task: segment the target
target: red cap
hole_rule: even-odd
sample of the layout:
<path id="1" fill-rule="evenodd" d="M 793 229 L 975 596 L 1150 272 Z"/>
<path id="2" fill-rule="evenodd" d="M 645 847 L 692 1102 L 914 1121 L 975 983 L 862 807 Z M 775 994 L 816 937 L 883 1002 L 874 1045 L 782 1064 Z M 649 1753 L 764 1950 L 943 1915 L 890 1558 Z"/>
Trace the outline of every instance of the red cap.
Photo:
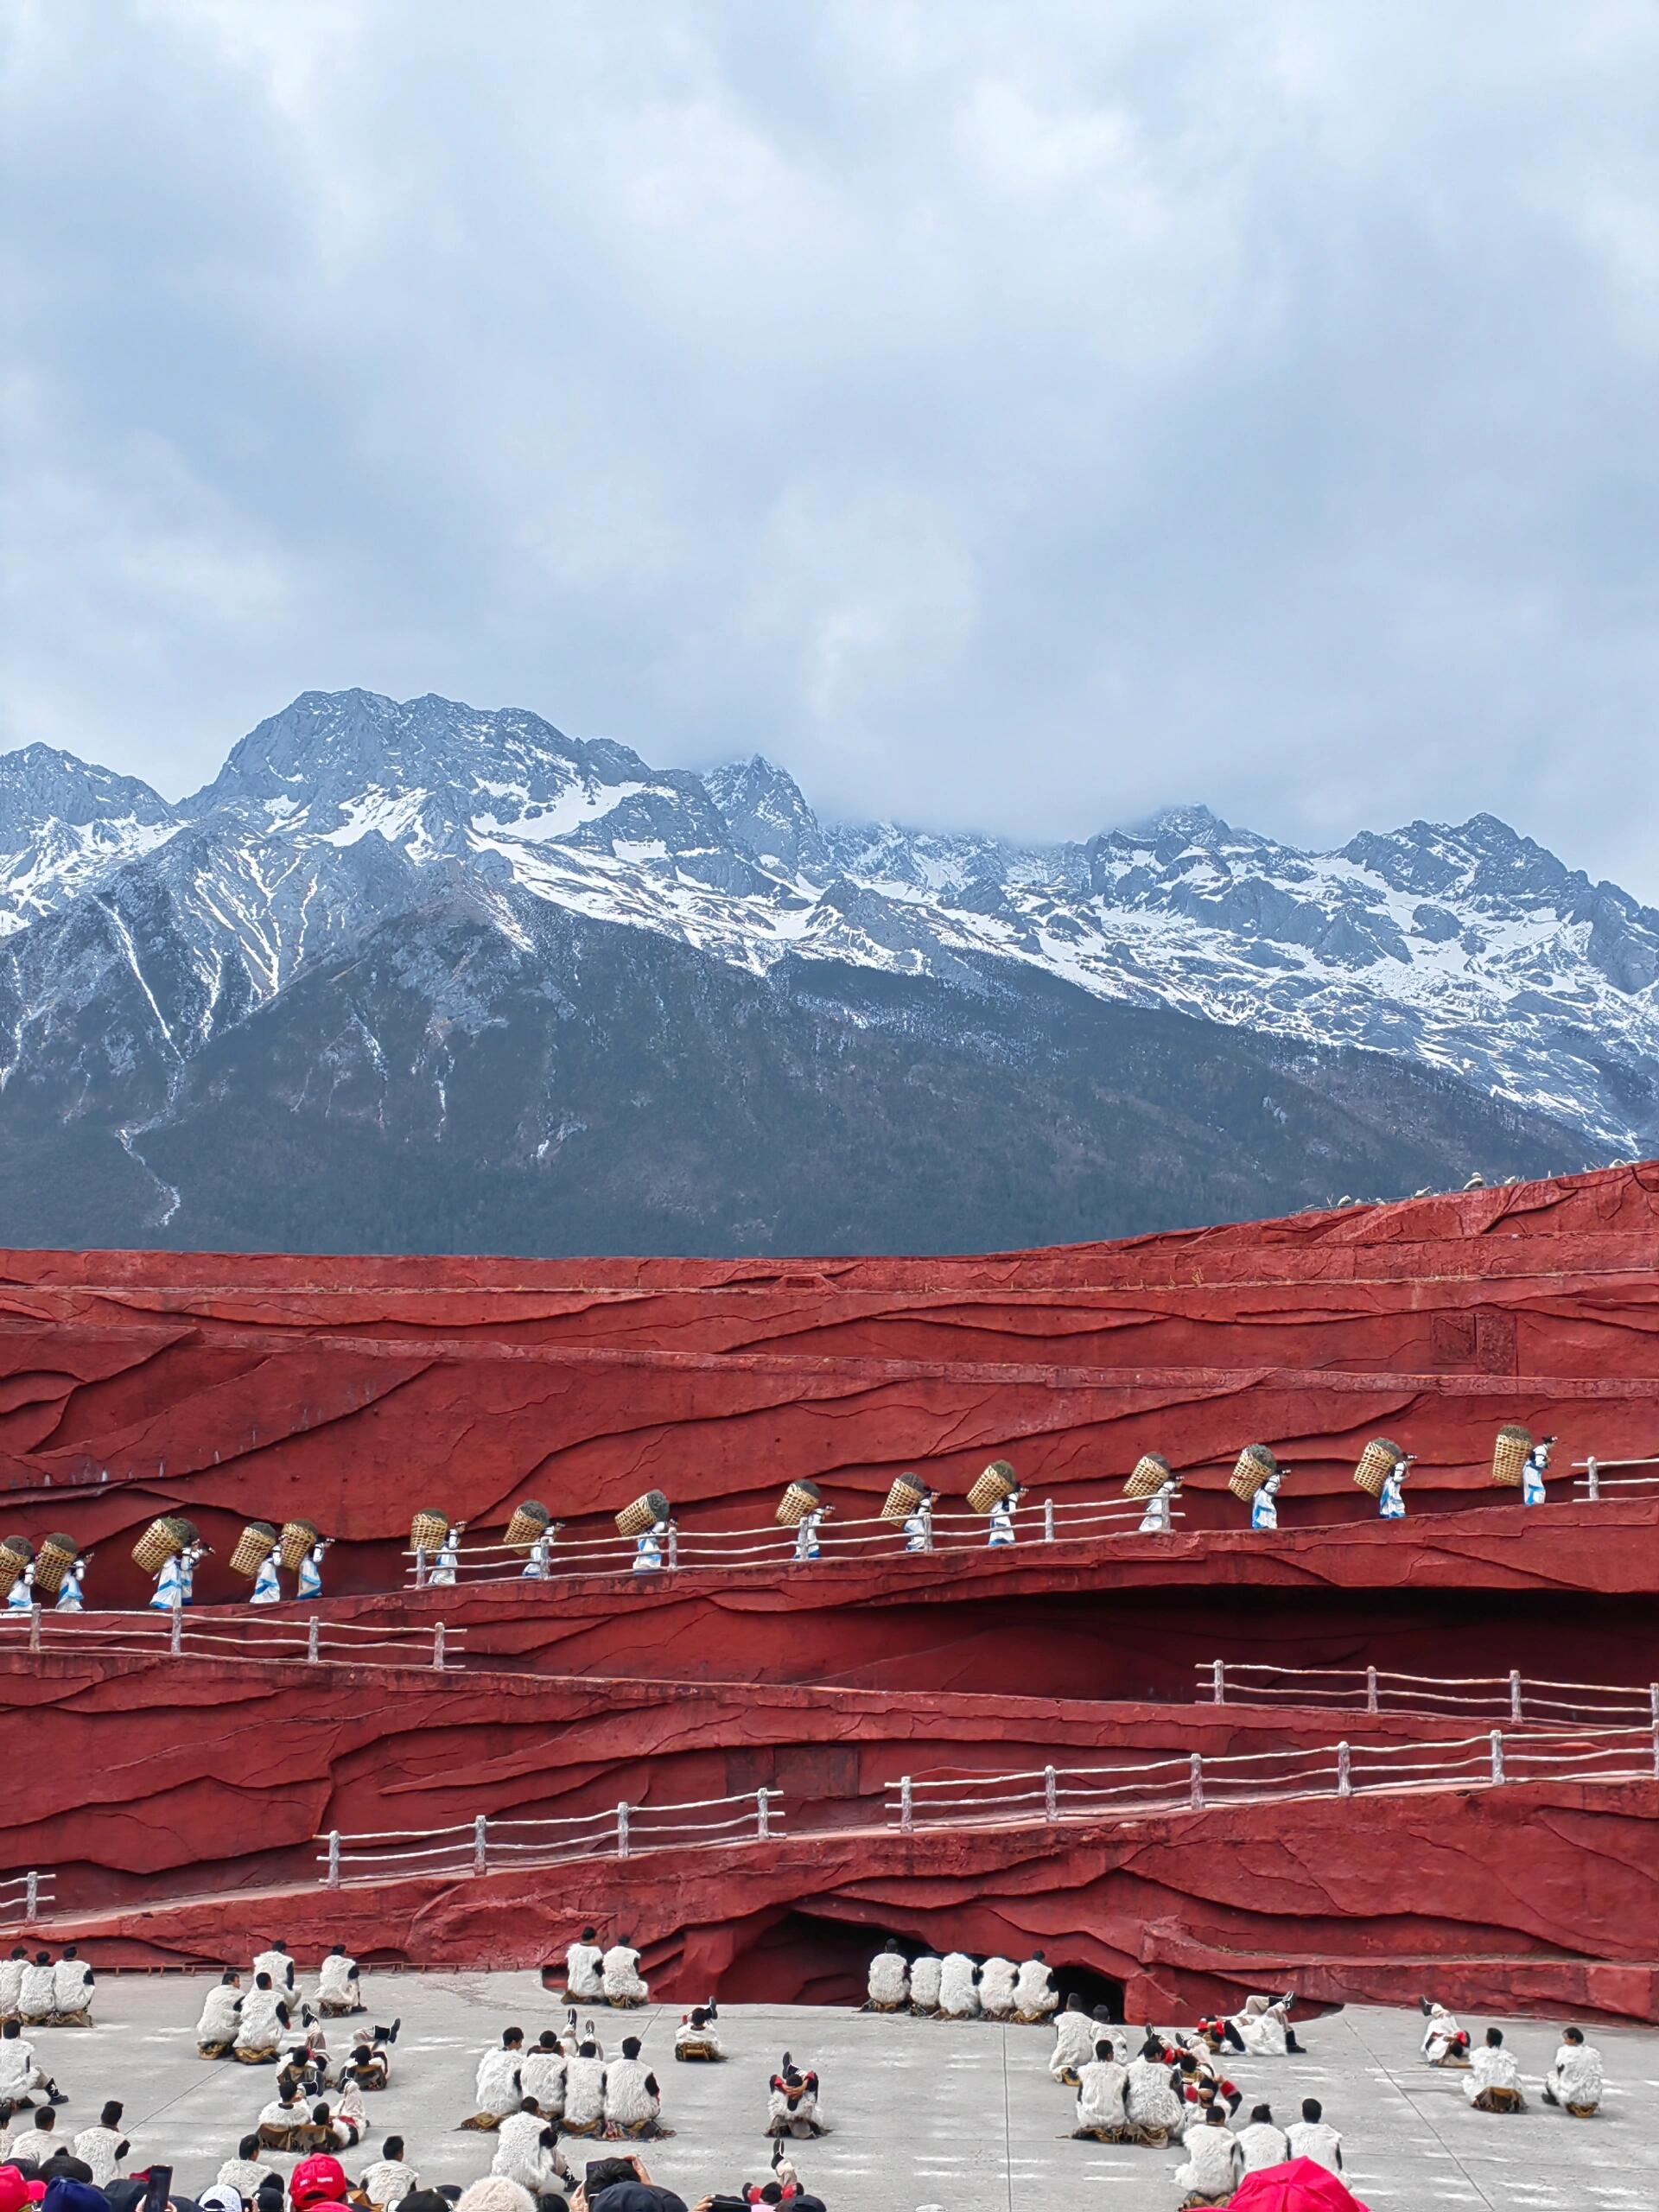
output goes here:
<path id="1" fill-rule="evenodd" d="M 23 2175 L 16 2166 L 0 2164 L 0 2212 L 22 2212 L 22 2209 L 29 2201 L 27 2186 Z"/>
<path id="2" fill-rule="evenodd" d="M 294 2170 L 289 2181 L 289 2200 L 296 2212 L 304 2212 L 307 2207 L 334 2202 L 344 2202 L 350 2184 L 339 2159 L 328 2154 L 317 2154 L 302 2159 Z"/>

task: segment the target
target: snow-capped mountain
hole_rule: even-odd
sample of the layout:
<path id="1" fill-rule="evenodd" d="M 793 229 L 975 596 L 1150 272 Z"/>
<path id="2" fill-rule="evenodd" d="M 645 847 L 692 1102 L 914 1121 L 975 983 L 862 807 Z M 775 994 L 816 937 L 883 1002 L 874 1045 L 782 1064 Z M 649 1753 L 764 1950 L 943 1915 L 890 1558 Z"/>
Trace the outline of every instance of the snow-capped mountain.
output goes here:
<path id="1" fill-rule="evenodd" d="M 789 774 L 759 757 L 698 774 L 656 769 L 623 745 L 572 740 L 533 714 L 354 692 L 304 695 L 238 742 L 211 785 L 175 805 L 141 784 L 36 745 L 0 760 L 0 1098 L 10 1113 L 107 1122 L 130 1160 L 200 1103 L 204 1084 L 257 1085 L 249 1040 L 285 1034 L 284 1081 L 312 1106 L 323 1086 L 340 1112 L 337 1061 L 387 1052 L 359 1010 L 339 1050 L 317 1035 L 309 1082 L 292 1064 L 305 1008 L 334 1002 L 377 932 L 401 931 L 400 1016 L 437 916 L 460 917 L 512 966 L 513 1020 L 585 1018 L 578 968 L 604 924 L 679 945 L 700 962 L 774 987 L 754 1007 L 817 995 L 848 1036 L 887 1019 L 924 1020 L 930 986 L 963 1006 L 1019 1001 L 1022 1055 L 1039 1061 L 1075 1002 L 1184 1016 L 1273 1042 L 1273 1059 L 1365 1046 L 1394 1065 L 1515 1109 L 1554 1167 L 1654 1147 L 1659 1126 L 1659 916 L 1487 817 L 1359 836 L 1337 853 L 1306 854 L 1191 807 L 1056 846 L 819 821 Z M 431 1033 L 412 1054 L 439 1097 L 443 1056 L 505 1021 L 491 995 L 506 988 L 492 955 L 488 990 L 433 974 L 416 990 Z M 550 1144 L 566 1117 L 555 1103 L 508 1147 Z M 637 973 L 666 973 L 638 938 Z"/>

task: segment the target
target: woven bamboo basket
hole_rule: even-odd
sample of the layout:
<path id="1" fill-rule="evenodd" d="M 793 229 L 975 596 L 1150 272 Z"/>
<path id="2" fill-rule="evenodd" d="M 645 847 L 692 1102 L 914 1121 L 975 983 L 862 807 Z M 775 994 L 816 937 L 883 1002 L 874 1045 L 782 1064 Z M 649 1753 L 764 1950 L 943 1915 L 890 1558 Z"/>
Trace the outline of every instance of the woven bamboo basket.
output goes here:
<path id="1" fill-rule="evenodd" d="M 55 1594 L 61 1584 L 64 1574 L 77 1555 L 78 1548 L 73 1538 L 65 1533 L 50 1534 L 42 1541 L 35 1563 L 35 1586 L 49 1594 Z"/>
<path id="2" fill-rule="evenodd" d="M 1264 1483 L 1279 1471 L 1278 1463 L 1271 1451 L 1263 1445 L 1255 1444 L 1245 1447 L 1240 1455 L 1229 1484 L 1230 1491 L 1243 1502 L 1249 1503 Z"/>
<path id="3" fill-rule="evenodd" d="M 144 1573 L 153 1575 L 183 1548 L 186 1541 L 176 1533 L 180 1525 L 176 1520 L 162 1517 L 153 1521 L 141 1535 L 133 1548 L 131 1555 L 135 1563 Z"/>
<path id="4" fill-rule="evenodd" d="M 551 1517 L 548 1510 L 537 1501 L 527 1498 L 516 1506 L 507 1528 L 505 1541 L 509 1548 L 529 1550 L 547 1530 Z"/>
<path id="5" fill-rule="evenodd" d="M 256 1522 L 245 1525 L 240 1534 L 228 1563 L 232 1572 L 251 1580 L 256 1577 L 261 1566 L 277 1546 L 277 1532 L 271 1524 Z"/>
<path id="6" fill-rule="evenodd" d="M 1384 1484 L 1396 1462 L 1404 1456 L 1392 1440 L 1385 1437 L 1377 1437 L 1370 1440 L 1364 1448 L 1356 1468 L 1353 1480 L 1374 1498 L 1380 1496 Z"/>
<path id="7" fill-rule="evenodd" d="M 913 1474 L 905 1474 L 895 1479 L 892 1485 L 880 1517 L 888 1521 L 903 1522 L 926 1499 L 926 1489 Z"/>
<path id="8" fill-rule="evenodd" d="M 620 1533 L 626 1537 L 636 1537 L 647 1532 L 657 1522 L 668 1519 L 671 1511 L 670 1501 L 660 1491 L 652 1490 L 644 1494 L 616 1514 L 615 1522 Z"/>
<path id="9" fill-rule="evenodd" d="M 283 1525 L 278 1540 L 282 1564 L 291 1572 L 296 1572 L 306 1555 L 319 1539 L 320 1532 L 309 1521 L 301 1519 L 287 1522 Z"/>
<path id="10" fill-rule="evenodd" d="M 968 1493 L 968 1503 L 975 1513 L 988 1514 L 1005 1499 L 1014 1495 L 1019 1487 L 1018 1478 L 1011 1463 L 1000 1459 L 990 1464 L 976 1481 Z"/>
<path id="11" fill-rule="evenodd" d="M 789 1484 L 783 1493 L 776 1510 L 775 1520 L 778 1524 L 785 1527 L 796 1527 L 810 1513 L 822 1506 L 822 1491 L 817 1484 L 798 1480 Z"/>
<path id="12" fill-rule="evenodd" d="M 1498 1432 L 1494 1446 L 1491 1480 L 1494 1485 L 1518 1486 L 1522 1484 L 1525 1462 L 1534 1445 L 1533 1434 L 1525 1427 L 1517 1424 L 1505 1424 Z"/>
<path id="13" fill-rule="evenodd" d="M 410 1549 L 416 1551 L 435 1552 L 442 1547 L 448 1535 L 449 1524 L 446 1516 L 429 1510 L 420 1510 L 414 1515 L 411 1524 Z"/>
<path id="14" fill-rule="evenodd" d="M 1141 1500 L 1151 1497 L 1172 1478 L 1173 1471 L 1167 1459 L 1159 1453 L 1146 1453 L 1139 1459 L 1126 1484 L 1124 1497 L 1130 1499 Z"/>
<path id="15" fill-rule="evenodd" d="M 8 1594 L 33 1556 L 33 1548 L 27 1538 L 18 1535 L 7 1537 L 0 1547 L 0 1597 Z"/>

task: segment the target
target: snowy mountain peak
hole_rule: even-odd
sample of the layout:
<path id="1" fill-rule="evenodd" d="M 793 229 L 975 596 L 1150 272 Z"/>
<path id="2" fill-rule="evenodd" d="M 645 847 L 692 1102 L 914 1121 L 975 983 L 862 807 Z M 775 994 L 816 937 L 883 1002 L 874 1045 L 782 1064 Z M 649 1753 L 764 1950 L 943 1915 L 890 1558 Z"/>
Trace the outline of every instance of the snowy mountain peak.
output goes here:
<path id="1" fill-rule="evenodd" d="M 732 763 L 710 770 L 702 780 L 737 844 L 766 868 L 789 878 L 832 867 L 830 850 L 817 819 L 792 777 L 757 753 L 747 761 Z"/>
<path id="2" fill-rule="evenodd" d="M 53 824 L 80 826 L 119 819 L 144 823 L 163 823 L 172 820 L 174 810 L 162 797 L 140 779 L 119 775 L 67 752 L 37 742 L 0 756 L 0 851 L 15 851 L 32 842 Z"/>

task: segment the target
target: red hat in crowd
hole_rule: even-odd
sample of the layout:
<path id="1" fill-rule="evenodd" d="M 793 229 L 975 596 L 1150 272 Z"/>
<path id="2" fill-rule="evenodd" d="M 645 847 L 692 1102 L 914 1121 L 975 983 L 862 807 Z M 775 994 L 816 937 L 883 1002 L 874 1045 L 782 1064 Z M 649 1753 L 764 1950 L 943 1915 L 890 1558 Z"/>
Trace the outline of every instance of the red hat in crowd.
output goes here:
<path id="1" fill-rule="evenodd" d="M 308 2208 L 338 2204 L 344 2208 L 350 2185 L 339 2159 L 328 2154 L 316 2154 L 300 2160 L 289 2179 L 289 2200 L 295 2212 L 308 2212 Z"/>
<path id="2" fill-rule="evenodd" d="M 1367 2212 L 1367 2209 L 1347 2188 L 1339 2177 L 1313 2160 L 1302 2158 L 1249 2174 L 1230 2200 L 1230 2212 Z"/>
<path id="3" fill-rule="evenodd" d="M 0 2164 L 0 2212 L 24 2212 L 24 2208 L 41 2202 L 46 2194 L 45 2184 L 37 2180 L 30 2183 L 17 2166 Z"/>

